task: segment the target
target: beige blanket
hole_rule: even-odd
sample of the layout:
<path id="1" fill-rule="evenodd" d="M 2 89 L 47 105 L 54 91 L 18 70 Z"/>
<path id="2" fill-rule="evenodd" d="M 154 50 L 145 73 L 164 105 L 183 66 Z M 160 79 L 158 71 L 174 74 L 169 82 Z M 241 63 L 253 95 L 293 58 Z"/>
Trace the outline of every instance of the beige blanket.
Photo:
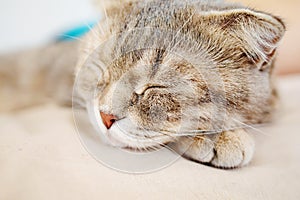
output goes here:
<path id="1" fill-rule="evenodd" d="M 74 128 L 71 109 L 62 108 L 52 105 L 48 105 L 32 108 L 13 114 L 0 114 L 0 200 L 24 200 L 85 199 L 89 200 L 112 199 L 222 199 L 240 199 L 244 200 L 263 199 L 277 200 L 288 199 L 300 199 L 300 76 L 280 78 L 279 85 L 282 98 L 282 108 L 277 121 L 267 127 L 261 128 L 261 132 L 254 132 L 257 142 L 256 152 L 253 160 L 249 166 L 240 169 L 230 170 L 220 170 L 192 162 L 184 159 L 180 159 L 172 165 L 164 169 L 154 173 L 138 175 L 120 173 L 106 167 L 96 161 L 86 152 L 81 144 Z"/>

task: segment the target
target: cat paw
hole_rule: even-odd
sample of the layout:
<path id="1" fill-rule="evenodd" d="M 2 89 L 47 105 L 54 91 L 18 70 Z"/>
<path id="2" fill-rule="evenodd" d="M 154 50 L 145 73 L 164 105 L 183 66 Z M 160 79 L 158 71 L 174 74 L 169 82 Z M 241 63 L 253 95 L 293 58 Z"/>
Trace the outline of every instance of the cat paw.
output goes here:
<path id="1" fill-rule="evenodd" d="M 215 136 L 214 141 L 214 155 L 212 159 L 209 163 L 215 167 L 224 168 L 234 168 L 243 166 L 247 164 L 251 161 L 254 151 L 255 144 L 253 138 L 249 135 L 242 129 L 237 129 L 239 130 L 227 131 L 223 132 Z"/>
<path id="2" fill-rule="evenodd" d="M 184 157 L 198 162 L 205 163 L 209 162 L 213 159 L 214 155 L 214 142 L 208 138 L 204 136 L 199 136 L 195 137 L 182 137 L 176 144 L 175 149 L 178 153 Z"/>
<path id="3" fill-rule="evenodd" d="M 254 151 L 254 142 L 253 138 L 249 135 L 242 129 L 236 130 L 223 132 L 214 136 L 183 137 L 178 140 L 175 145 L 175 150 L 182 156 L 192 160 L 198 162 L 214 166 L 220 168 L 234 168 L 243 166 L 249 163 L 252 158 Z"/>

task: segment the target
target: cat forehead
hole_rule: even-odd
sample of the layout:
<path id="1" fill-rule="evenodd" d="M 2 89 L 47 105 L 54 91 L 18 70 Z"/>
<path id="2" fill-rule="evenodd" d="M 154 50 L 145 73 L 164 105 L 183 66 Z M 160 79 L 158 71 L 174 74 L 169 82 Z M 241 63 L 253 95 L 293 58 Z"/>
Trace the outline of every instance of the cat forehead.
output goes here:
<path id="1" fill-rule="evenodd" d="M 155 49 L 149 49 L 145 50 L 131 52 L 123 56 L 112 65 L 108 67 L 108 71 L 109 77 L 111 81 L 117 81 L 121 79 L 132 84 L 136 84 L 138 80 L 140 82 L 146 83 L 153 82 L 151 83 L 166 82 L 174 82 L 178 81 L 178 76 L 197 74 L 198 73 L 194 66 L 186 60 L 180 56 L 163 50 Z"/>

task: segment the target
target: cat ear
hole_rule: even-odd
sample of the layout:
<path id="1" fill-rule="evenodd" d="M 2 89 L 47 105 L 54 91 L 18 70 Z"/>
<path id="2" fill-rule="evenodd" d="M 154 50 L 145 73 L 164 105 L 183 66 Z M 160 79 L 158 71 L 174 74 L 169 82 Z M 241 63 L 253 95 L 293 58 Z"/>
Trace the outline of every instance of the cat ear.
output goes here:
<path id="1" fill-rule="evenodd" d="M 260 71 L 267 67 L 274 57 L 279 42 L 283 36 L 285 31 L 285 26 L 282 20 L 279 18 L 266 13 L 260 12 L 255 11 L 247 9 L 235 9 L 227 11 L 219 11 L 211 15 L 220 23 L 222 29 L 230 33 L 231 36 L 236 37 L 242 44 L 242 48 L 247 57 L 257 66 Z"/>

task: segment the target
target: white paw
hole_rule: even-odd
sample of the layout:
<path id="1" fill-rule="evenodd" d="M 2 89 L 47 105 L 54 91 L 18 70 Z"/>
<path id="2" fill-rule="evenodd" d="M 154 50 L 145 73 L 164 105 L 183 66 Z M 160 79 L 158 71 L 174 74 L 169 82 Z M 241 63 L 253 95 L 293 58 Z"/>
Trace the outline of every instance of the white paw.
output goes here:
<path id="1" fill-rule="evenodd" d="M 251 161 L 254 151 L 255 144 L 253 138 L 248 135 L 243 129 L 236 130 L 223 132 L 212 137 L 206 136 L 198 136 L 194 138 L 190 137 L 182 137 L 176 142 L 175 146 L 175 150 L 182 155 L 187 158 L 195 161 L 208 164 L 216 167 L 223 168 L 232 168 L 239 167 L 243 166 L 247 164 Z"/>
<path id="2" fill-rule="evenodd" d="M 204 163 L 211 161 L 214 156 L 214 145 L 213 141 L 204 136 L 194 137 L 182 137 L 176 144 L 176 151 L 185 157 L 192 160 Z"/>
<path id="3" fill-rule="evenodd" d="M 214 166 L 222 168 L 232 168 L 239 167 L 243 166 L 247 164 L 251 161 L 254 151 L 255 145 L 253 138 L 248 135 L 244 130 L 240 129 L 238 130 L 228 131 L 218 134 L 214 140 L 214 156 L 210 163 Z"/>

